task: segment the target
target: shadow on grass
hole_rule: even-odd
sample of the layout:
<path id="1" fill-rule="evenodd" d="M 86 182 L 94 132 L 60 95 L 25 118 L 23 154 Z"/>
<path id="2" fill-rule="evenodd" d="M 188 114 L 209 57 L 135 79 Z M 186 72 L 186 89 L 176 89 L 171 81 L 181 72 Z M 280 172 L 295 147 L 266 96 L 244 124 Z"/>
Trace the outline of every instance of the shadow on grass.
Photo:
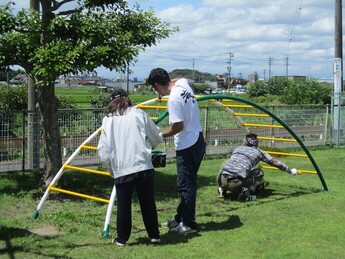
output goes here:
<path id="1" fill-rule="evenodd" d="M 31 249 L 27 246 L 23 246 L 13 245 L 11 240 L 15 238 L 28 237 L 34 235 L 36 235 L 26 229 L 14 228 L 10 228 L 1 226 L 0 233 L 0 240 L 5 242 L 5 246 L 4 248 L 0 248 L 0 255 L 7 255 L 9 259 L 10 258 L 16 258 L 16 253 L 26 253 L 40 257 L 40 256 L 56 258 L 71 258 L 71 257 L 55 255 L 53 254 L 38 253 L 30 250 Z M 53 237 L 42 237 L 45 239 L 51 239 L 55 237 Z"/>
<path id="2" fill-rule="evenodd" d="M 291 186 L 284 185 L 284 189 L 283 186 L 279 184 L 275 183 L 276 189 L 267 188 L 260 192 L 256 194 L 257 198 L 255 201 L 247 202 L 239 202 L 237 195 L 230 193 L 227 194 L 223 202 L 229 201 L 230 202 L 235 202 L 239 205 L 230 209 L 232 211 L 242 208 L 241 204 L 246 204 L 246 206 L 254 206 L 263 204 L 277 201 L 301 196 L 308 195 L 321 192 L 319 189 Z"/>
<path id="3" fill-rule="evenodd" d="M 158 171 L 156 171 L 155 180 L 155 193 L 156 199 L 157 201 L 169 199 L 167 198 L 174 198 L 179 197 L 178 190 L 176 183 L 177 178 L 176 174 L 172 175 L 163 173 Z M 199 175 L 198 178 L 198 189 L 207 186 L 214 184 L 215 180 L 215 176 L 205 176 Z"/>
<path id="4" fill-rule="evenodd" d="M 11 184 L 0 184 L 0 193 L 5 194 L 17 194 L 21 192 L 28 192 L 33 190 L 34 189 L 38 189 L 40 188 L 39 184 L 41 176 L 42 175 L 38 172 L 17 172 L 13 173 L 1 173 L 0 175 L 1 183 L 6 183 L 7 182 Z"/>
<path id="5" fill-rule="evenodd" d="M 161 236 L 162 242 L 164 242 L 160 245 L 170 245 L 189 242 L 187 241 L 191 239 L 200 236 L 203 232 L 214 231 L 227 231 L 238 228 L 243 226 L 243 224 L 240 219 L 238 215 L 232 215 L 226 220 L 222 222 L 216 222 L 212 221 L 198 225 L 198 232 L 185 235 L 181 235 L 176 233 L 166 233 L 162 235 Z M 137 241 L 130 244 L 131 245 L 137 245 L 145 243 L 149 244 L 150 242 L 148 238 L 142 237 L 137 240 Z"/>
<path id="6" fill-rule="evenodd" d="M 62 176 L 58 182 L 57 187 L 68 190 L 101 198 L 109 199 L 113 186 L 113 179 L 107 176 L 103 176 L 72 171 L 66 171 Z M 41 175 L 39 172 L 31 173 L 14 173 L 0 174 L 0 182 L 7 181 L 11 182 L 11 184 L 0 185 L 0 193 L 5 194 L 17 194 L 23 192 L 31 193 L 32 198 L 40 198 L 46 190 L 46 187 L 39 186 Z M 178 190 L 176 186 L 176 174 L 169 174 L 156 170 L 155 177 L 155 194 L 157 202 L 169 199 L 175 199 L 179 197 Z M 296 189 L 296 186 L 284 186 L 286 191 L 279 190 L 279 184 L 275 184 L 276 190 L 266 189 L 257 196 L 261 199 L 270 198 L 270 201 L 284 199 L 288 197 L 308 194 L 320 192 L 320 190 L 309 188 L 300 188 Z M 208 176 L 200 175 L 198 177 L 198 189 L 208 186 L 215 185 L 216 177 L 215 175 Z M 55 192 L 50 194 L 49 199 L 59 200 L 85 201 L 83 199 L 70 195 Z M 133 202 L 138 202 L 135 191 L 133 197 Z M 230 200 L 237 200 L 237 197 L 230 196 Z"/>

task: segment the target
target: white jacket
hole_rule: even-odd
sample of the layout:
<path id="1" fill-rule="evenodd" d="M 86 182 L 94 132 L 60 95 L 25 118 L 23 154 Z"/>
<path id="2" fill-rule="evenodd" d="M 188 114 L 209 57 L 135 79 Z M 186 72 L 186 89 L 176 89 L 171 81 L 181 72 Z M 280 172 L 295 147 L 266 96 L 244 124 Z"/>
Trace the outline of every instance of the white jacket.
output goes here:
<path id="1" fill-rule="evenodd" d="M 123 116 L 110 115 L 103 118 L 102 129 L 98 145 L 98 154 L 102 163 L 106 166 L 113 178 L 116 178 L 145 170 L 152 169 L 151 154 L 152 148 L 162 142 L 162 139 L 159 135 L 159 129 L 145 112 L 135 107 L 129 107 Z"/>

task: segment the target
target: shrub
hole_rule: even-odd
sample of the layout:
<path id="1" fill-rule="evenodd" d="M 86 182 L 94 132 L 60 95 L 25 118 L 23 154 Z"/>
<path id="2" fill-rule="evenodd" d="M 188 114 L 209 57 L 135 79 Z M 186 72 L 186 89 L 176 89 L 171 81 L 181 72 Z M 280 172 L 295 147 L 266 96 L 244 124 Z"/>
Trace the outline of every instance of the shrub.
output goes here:
<path id="1" fill-rule="evenodd" d="M 329 104 L 331 101 L 332 88 L 331 86 L 319 83 L 313 80 L 306 81 L 295 81 L 289 84 L 284 93 L 283 100 L 286 104 Z"/>
<path id="2" fill-rule="evenodd" d="M 261 81 L 257 81 L 255 82 L 250 84 L 247 89 L 247 93 L 250 97 L 254 97 L 265 96 L 268 92 L 267 86 L 265 82 Z"/>

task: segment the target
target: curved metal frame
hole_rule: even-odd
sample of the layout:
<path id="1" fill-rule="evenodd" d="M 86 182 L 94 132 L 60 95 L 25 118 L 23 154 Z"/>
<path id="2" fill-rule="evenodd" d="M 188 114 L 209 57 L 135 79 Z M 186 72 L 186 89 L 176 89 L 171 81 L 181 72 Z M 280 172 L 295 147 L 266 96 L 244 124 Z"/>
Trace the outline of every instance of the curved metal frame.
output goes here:
<path id="1" fill-rule="evenodd" d="M 267 114 L 275 120 L 280 124 L 291 134 L 301 147 L 304 151 L 308 157 L 315 169 L 319 177 L 321 182 L 324 189 L 324 191 L 328 191 L 328 189 L 327 185 L 319 168 L 314 159 L 307 148 L 306 147 L 303 142 L 293 131 L 285 122 L 263 107 L 253 102 L 238 97 L 226 95 L 218 94 L 216 95 L 210 95 L 198 97 L 196 99 L 198 102 L 201 101 L 213 99 L 217 100 L 221 100 L 226 99 L 233 100 L 247 104 L 252 106 Z M 157 118 L 156 123 L 157 124 L 167 116 L 168 116 L 168 111 L 166 111 Z"/>

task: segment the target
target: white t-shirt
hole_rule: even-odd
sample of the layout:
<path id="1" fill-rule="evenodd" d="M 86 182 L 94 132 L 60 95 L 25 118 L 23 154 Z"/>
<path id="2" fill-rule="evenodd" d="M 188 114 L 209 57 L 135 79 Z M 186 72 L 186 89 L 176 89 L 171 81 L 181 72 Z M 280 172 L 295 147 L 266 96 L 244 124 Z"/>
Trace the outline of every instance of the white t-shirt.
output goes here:
<path id="1" fill-rule="evenodd" d="M 199 136 L 199 134 L 202 130 L 200 122 L 200 112 L 197 100 L 196 100 L 193 92 L 186 79 L 183 78 L 176 81 L 175 84 L 170 93 L 167 105 L 168 110 L 169 114 L 169 125 L 179 122 L 183 122 L 184 126 L 183 130 L 175 135 L 174 134 L 174 138 L 175 146 L 176 150 L 180 150 L 185 149 L 195 144 Z"/>

